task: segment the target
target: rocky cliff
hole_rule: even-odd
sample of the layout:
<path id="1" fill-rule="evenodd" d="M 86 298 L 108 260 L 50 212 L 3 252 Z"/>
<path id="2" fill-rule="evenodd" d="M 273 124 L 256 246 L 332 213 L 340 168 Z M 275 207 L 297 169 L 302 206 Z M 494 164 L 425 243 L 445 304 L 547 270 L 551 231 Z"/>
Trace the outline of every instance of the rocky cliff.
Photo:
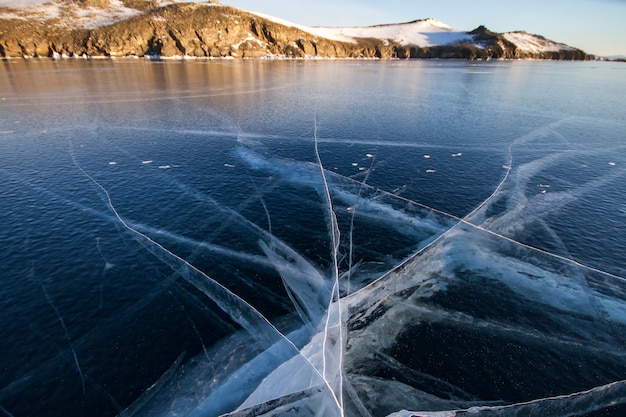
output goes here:
<path id="1" fill-rule="evenodd" d="M 587 55 L 582 51 L 532 35 L 524 34 L 528 39 L 520 43 L 521 36 L 493 33 L 482 26 L 471 32 L 463 32 L 464 38 L 451 43 L 421 45 L 377 37 L 353 37 L 342 40 L 328 38 L 299 26 L 280 23 L 275 19 L 267 18 L 214 2 L 160 4 L 152 0 L 86 0 L 74 2 L 47 3 L 48 10 L 38 14 L 27 10 L 0 9 L 0 57 L 38 57 L 61 56 L 114 57 L 138 56 L 165 57 L 175 56 L 253 58 L 268 56 L 290 57 L 359 58 L 455 58 L 474 59 L 507 58 L 568 59 L 586 59 Z"/>

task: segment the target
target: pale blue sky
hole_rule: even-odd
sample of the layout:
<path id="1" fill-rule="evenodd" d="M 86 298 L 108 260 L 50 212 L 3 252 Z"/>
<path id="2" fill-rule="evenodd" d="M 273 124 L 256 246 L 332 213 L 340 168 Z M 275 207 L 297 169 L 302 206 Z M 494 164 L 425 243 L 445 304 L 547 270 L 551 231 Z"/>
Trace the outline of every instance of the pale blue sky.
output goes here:
<path id="1" fill-rule="evenodd" d="M 362 26 L 386 23 L 396 23 L 431 17 L 436 18 L 460 30 L 471 30 L 482 24 L 497 32 L 521 30 L 541 35 L 552 40 L 565 43 L 596 55 L 626 55 L 626 0 L 519 0 L 514 2 L 505 0 L 475 0 L 471 1 L 449 0 L 363 0 L 222 0 L 223 4 L 268 14 L 300 24 L 312 26 Z"/>

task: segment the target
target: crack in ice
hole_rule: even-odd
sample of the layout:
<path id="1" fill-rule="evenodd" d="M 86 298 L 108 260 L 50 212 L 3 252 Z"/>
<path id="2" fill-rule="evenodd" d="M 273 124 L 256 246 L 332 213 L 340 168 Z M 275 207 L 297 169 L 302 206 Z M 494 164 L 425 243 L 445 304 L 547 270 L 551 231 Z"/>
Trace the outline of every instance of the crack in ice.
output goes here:
<path id="1" fill-rule="evenodd" d="M 336 218 L 323 164 L 319 153 L 319 149 L 317 139 L 317 114 L 316 112 L 314 123 L 315 154 L 318 162 L 324 189 L 329 218 L 332 249 L 333 271 L 333 276 L 334 282 L 328 307 L 324 334 L 323 349 L 323 375 L 326 376 L 326 365 L 327 339 L 328 335 L 333 302 L 336 295 L 337 325 L 339 333 L 339 341 L 334 342 L 339 345 L 339 362 L 337 367 L 339 383 L 338 394 L 333 391 L 333 395 L 342 416 L 344 415 L 343 404 L 343 356 L 344 342 L 343 327 L 341 309 L 341 300 L 339 292 L 339 274 L 338 255 L 340 235 L 338 224 Z"/>
<path id="2" fill-rule="evenodd" d="M 42 281 L 41 287 L 47 301 L 52 308 L 56 314 L 59 321 L 64 331 L 65 337 L 67 341 L 71 351 L 76 368 L 81 380 L 82 390 L 84 396 L 86 392 L 85 382 L 85 378 L 79 363 L 76 351 L 73 345 L 67 328 L 64 320 L 60 312 L 56 306 L 53 302 L 47 291 L 43 282 Z"/>
<path id="3" fill-rule="evenodd" d="M 203 277 L 208 284 L 212 286 L 224 296 L 231 299 L 252 313 L 251 317 L 243 317 L 243 311 L 238 311 L 222 299 L 213 295 L 208 289 L 198 282 L 183 274 L 184 278 L 200 290 L 212 300 L 235 321 L 248 331 L 254 327 L 266 326 L 281 339 L 294 349 L 296 355 L 302 357 L 315 374 L 319 376 L 332 395 L 337 404 L 341 407 L 330 382 L 304 354 L 299 350 L 295 344 L 253 306 L 223 285 L 213 279 L 186 260 L 168 249 L 153 239 L 132 227 L 124 220 L 116 209 L 108 190 L 78 164 L 70 140 L 70 155 L 75 166 L 98 188 L 104 193 L 106 203 L 122 226 L 161 251 L 179 261 L 186 267 Z M 252 334 L 253 338 L 259 335 Z M 268 347 L 273 344 L 269 342 Z"/>

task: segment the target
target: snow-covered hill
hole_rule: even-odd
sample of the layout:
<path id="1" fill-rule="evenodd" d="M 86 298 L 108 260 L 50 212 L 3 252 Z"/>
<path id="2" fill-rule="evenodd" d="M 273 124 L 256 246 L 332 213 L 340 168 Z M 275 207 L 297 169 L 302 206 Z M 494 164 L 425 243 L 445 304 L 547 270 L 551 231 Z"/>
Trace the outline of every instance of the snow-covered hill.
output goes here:
<path id="1" fill-rule="evenodd" d="M 472 59 L 501 58 L 585 59 L 587 55 L 575 48 L 524 32 L 494 33 L 483 27 L 470 31 L 458 30 L 434 18 L 412 21 L 407 23 L 379 25 L 364 27 L 308 27 L 271 16 L 230 7 L 213 0 L 196 3 L 166 0 L 0 0 L 0 57 L 76 55 L 95 56 L 156 56 L 242 57 L 281 56 L 295 57 L 464 58 Z"/>
<path id="2" fill-rule="evenodd" d="M 5 0 L 0 0 L 0 18 L 6 19 L 37 20 L 54 25 L 69 26 L 78 29 L 92 29 L 113 24 L 141 14 L 141 10 L 126 6 L 131 2 L 125 2 L 121 0 L 102 0 L 77 2 L 65 0 L 19 0 L 15 1 Z M 391 24 L 363 27 L 311 27 L 302 25 L 262 13 L 250 12 L 262 18 L 284 26 L 293 27 L 317 36 L 337 41 L 356 43 L 356 38 L 368 38 L 394 42 L 403 45 L 435 46 L 464 41 L 471 41 L 471 37 L 466 32 L 457 30 L 438 20 L 432 18 L 399 24 Z M 189 3 L 185 1 L 160 0 L 153 3 L 160 7 L 176 3 Z M 217 2 L 209 2 L 206 4 L 217 4 Z"/>
<path id="3" fill-rule="evenodd" d="M 469 31 L 463 31 L 452 27 L 441 21 L 434 18 L 430 18 L 404 23 L 357 27 L 313 27 L 300 25 L 289 21 L 265 14 L 256 12 L 250 12 L 256 15 L 282 25 L 293 27 L 321 37 L 337 41 L 357 43 L 359 39 L 377 39 L 387 43 L 393 43 L 403 46 L 431 47 L 462 43 L 477 43 Z M 541 36 L 518 31 L 501 34 L 505 40 L 525 53 L 536 54 L 566 50 L 575 51 L 576 48 L 560 43 L 551 41 Z"/>
<path id="4" fill-rule="evenodd" d="M 533 53 L 550 52 L 555 52 L 561 50 L 575 50 L 575 48 L 564 44 L 551 41 L 537 35 L 533 35 L 525 32 L 508 32 L 503 34 L 503 37 L 508 41 L 512 43 L 522 50 Z"/>
<path id="5" fill-rule="evenodd" d="M 44 3 L 38 3 L 34 0 L 23 0 L 23 2 L 18 2 L 9 6 L 3 11 L 0 8 L 0 18 L 7 19 L 15 19 L 27 21 L 37 20 L 43 22 L 48 22 L 52 25 L 63 26 L 80 29 L 92 29 L 113 24 L 119 21 L 127 19 L 141 14 L 141 11 L 133 8 L 127 7 L 119 0 L 110 0 L 107 7 L 96 7 L 72 2 L 56 1 L 52 1 Z"/>
<path id="6" fill-rule="evenodd" d="M 143 14 L 148 9 L 162 7 L 177 2 L 168 0 L 143 1 L 144 5 L 139 1 L 109 0 L 19 0 L 15 1 L 5 0 L 0 0 L 0 19 L 17 19 L 25 21 L 35 21 L 44 22 L 53 26 L 62 26 L 77 29 L 92 29 L 110 25 Z"/>
<path id="7" fill-rule="evenodd" d="M 430 18 L 423 20 L 419 20 L 402 24 L 391 24 L 367 27 L 327 28 L 328 32 L 336 36 L 345 36 L 353 38 L 373 38 L 396 43 L 403 46 L 412 45 L 427 46 L 444 45 L 454 43 L 467 42 L 471 42 L 472 39 L 467 32 L 459 31 L 436 19 Z"/>
<path id="8" fill-rule="evenodd" d="M 311 27 L 300 25 L 281 19 L 261 13 L 251 12 L 261 17 L 286 26 L 295 27 L 314 35 L 337 41 L 355 43 L 359 39 L 377 39 L 387 42 L 394 42 L 402 46 L 411 45 L 427 46 L 442 45 L 465 41 L 470 43 L 471 39 L 467 32 L 459 31 L 436 19 L 432 18 L 405 23 L 358 27 Z"/>

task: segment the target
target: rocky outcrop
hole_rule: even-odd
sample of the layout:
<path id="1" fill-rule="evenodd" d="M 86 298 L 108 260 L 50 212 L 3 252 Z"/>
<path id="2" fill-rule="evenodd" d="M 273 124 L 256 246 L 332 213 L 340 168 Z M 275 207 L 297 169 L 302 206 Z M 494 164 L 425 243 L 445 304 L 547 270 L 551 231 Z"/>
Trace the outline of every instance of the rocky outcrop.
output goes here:
<path id="1" fill-rule="evenodd" d="M 323 57 L 345 57 L 372 56 L 368 48 L 357 44 L 338 42 L 315 36 L 292 27 L 284 26 L 234 8 L 207 3 L 179 3 L 148 11 L 138 16 L 91 30 L 77 29 L 26 22 L 20 19 L 3 20 L 0 31 L 0 55 L 7 57 L 43 57 L 58 54 L 69 56 L 115 57 L 130 56 L 178 56 L 251 58 L 269 55 L 296 57 L 314 56 Z"/>
<path id="2" fill-rule="evenodd" d="M 533 40 L 539 50 L 529 50 L 508 40 L 506 34 L 500 34 L 490 31 L 485 26 L 481 26 L 470 32 L 473 37 L 477 45 L 482 47 L 486 56 L 495 58 L 510 59 L 537 59 L 560 60 L 583 60 L 592 58 L 583 51 L 563 44 L 558 44 L 538 35 L 532 35 L 522 32 L 527 37 Z"/>
<path id="3" fill-rule="evenodd" d="M 491 32 L 482 27 L 470 32 L 475 41 L 454 44 L 425 47 L 397 44 L 390 40 L 358 38 L 353 42 L 341 42 L 321 37 L 295 27 L 286 26 L 244 11 L 215 3 L 178 3 L 160 7 L 156 3 L 136 0 L 125 0 L 124 5 L 137 11 L 136 15 L 109 25 L 88 29 L 61 22 L 31 20 L 20 17 L 0 19 L 0 56 L 9 57 L 86 56 L 93 57 L 116 57 L 135 56 L 170 57 L 174 56 L 252 58 L 271 56 L 302 58 L 307 57 L 340 58 L 450 58 L 473 59 L 502 58 L 577 59 L 586 59 L 584 52 L 572 48 L 547 53 L 530 53 L 519 48 L 502 35 Z M 109 0 L 80 0 L 87 8 L 107 7 Z"/>
<path id="4" fill-rule="evenodd" d="M 394 48 L 399 58 L 430 58 L 477 59 L 481 60 L 490 59 L 536 59 L 559 60 L 583 60 L 592 58 L 581 50 L 552 42 L 538 35 L 529 35 L 550 45 L 549 50 L 531 51 L 525 49 L 508 40 L 505 35 L 493 32 L 483 26 L 481 26 L 468 33 L 473 37 L 473 44 L 468 42 L 428 47 L 407 46 Z M 558 48 L 552 45 L 559 45 Z"/>

